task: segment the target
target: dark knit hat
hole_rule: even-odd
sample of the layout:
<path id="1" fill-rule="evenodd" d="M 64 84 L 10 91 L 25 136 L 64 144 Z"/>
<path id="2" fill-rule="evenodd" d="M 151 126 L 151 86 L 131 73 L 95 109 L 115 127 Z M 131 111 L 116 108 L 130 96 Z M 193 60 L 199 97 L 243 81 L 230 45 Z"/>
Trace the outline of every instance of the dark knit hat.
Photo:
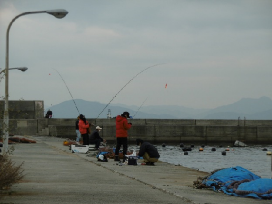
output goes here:
<path id="1" fill-rule="evenodd" d="M 136 143 L 138 146 L 141 142 L 142 145 L 144 141 L 141 139 L 136 139 Z"/>
<path id="2" fill-rule="evenodd" d="M 128 119 L 129 117 L 130 119 L 130 113 L 128 112 L 123 112 L 122 116 L 125 117 L 126 114 Z"/>
<path id="3" fill-rule="evenodd" d="M 79 117 L 80 119 L 84 119 L 86 117 L 82 114 L 80 114 Z"/>

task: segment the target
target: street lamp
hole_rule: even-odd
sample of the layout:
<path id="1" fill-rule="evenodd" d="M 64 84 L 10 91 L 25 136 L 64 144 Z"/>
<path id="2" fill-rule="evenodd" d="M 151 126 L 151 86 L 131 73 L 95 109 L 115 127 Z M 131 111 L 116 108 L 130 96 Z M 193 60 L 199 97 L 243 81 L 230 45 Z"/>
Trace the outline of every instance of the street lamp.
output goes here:
<path id="1" fill-rule="evenodd" d="M 8 90 L 8 85 L 9 65 L 9 32 L 12 25 L 15 20 L 20 17 L 24 15 L 33 14 L 43 13 L 47 13 L 52 15 L 60 19 L 66 16 L 68 13 L 66 10 L 62 9 L 58 9 L 56 10 L 34 11 L 30 12 L 25 12 L 18 15 L 13 18 L 9 25 L 7 29 L 6 36 L 6 51 L 5 78 L 5 108 L 4 113 L 3 132 L 3 137 L 4 135 L 3 142 L 3 154 L 7 153 L 8 151 L 8 146 L 9 128 L 9 121 L 8 102 L 8 95 L 9 97 Z"/>
<path id="2" fill-rule="evenodd" d="M 16 68 L 10 68 L 7 70 L 16 70 L 14 69 L 19 70 L 23 72 L 24 72 L 29 68 L 25 67 L 18 67 Z M 3 72 L 7 71 L 5 69 L 1 71 L 0 70 L 0 74 Z"/>

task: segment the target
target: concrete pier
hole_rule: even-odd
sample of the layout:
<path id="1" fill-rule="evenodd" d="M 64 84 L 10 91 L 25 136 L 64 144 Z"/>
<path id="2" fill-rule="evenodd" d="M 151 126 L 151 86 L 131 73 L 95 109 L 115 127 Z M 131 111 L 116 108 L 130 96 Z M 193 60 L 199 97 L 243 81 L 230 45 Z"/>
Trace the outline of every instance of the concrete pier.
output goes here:
<path id="1" fill-rule="evenodd" d="M 12 186 L 10 190 L 1 191 L 0 203 L 32 204 L 43 203 L 47 204 L 104 203 L 128 203 L 191 204 L 199 203 L 202 204 L 226 204 L 235 203 L 240 204 L 271 203 L 271 201 L 260 200 L 230 196 L 210 190 L 193 189 L 193 183 L 198 177 L 207 175 L 207 173 L 183 167 L 160 162 L 156 163 L 156 166 L 147 166 L 141 165 L 133 166 L 127 165 L 119 166 L 111 159 L 107 162 L 98 162 L 95 157 L 84 154 L 71 153 L 68 147 L 63 145 L 64 139 L 54 137 L 40 136 L 29 136 L 29 139 L 37 140 L 37 143 L 31 144 L 19 143 L 12 145 L 15 149 L 10 158 L 18 164 L 24 162 L 23 166 L 25 177 L 21 182 Z"/>

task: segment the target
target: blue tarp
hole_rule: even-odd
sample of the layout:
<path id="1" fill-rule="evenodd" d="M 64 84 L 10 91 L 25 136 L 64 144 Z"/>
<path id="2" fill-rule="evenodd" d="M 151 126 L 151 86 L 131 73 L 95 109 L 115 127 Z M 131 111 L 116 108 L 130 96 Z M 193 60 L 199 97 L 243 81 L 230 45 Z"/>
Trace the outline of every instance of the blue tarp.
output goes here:
<path id="1" fill-rule="evenodd" d="M 220 170 L 214 173 L 210 176 L 203 180 L 202 183 L 206 186 L 211 188 L 216 191 L 222 191 L 229 195 L 245 197 L 252 197 L 260 199 L 272 199 L 272 179 L 264 179 L 243 168 L 239 166 L 235 166 L 237 167 L 228 168 Z"/>

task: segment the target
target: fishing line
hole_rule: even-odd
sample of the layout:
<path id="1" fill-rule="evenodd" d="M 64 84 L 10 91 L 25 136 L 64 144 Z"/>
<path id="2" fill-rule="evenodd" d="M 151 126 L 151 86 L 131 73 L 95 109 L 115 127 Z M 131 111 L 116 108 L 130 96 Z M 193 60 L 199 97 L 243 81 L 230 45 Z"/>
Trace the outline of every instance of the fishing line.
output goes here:
<path id="1" fill-rule="evenodd" d="M 100 113 L 97 117 L 96 119 L 99 118 L 99 117 L 104 111 L 108 106 L 124 88 L 134 79 L 140 74 L 145 71 L 153 67 L 158 66 L 163 64 L 167 64 L 165 63 L 159 63 L 161 64 L 156 64 L 152 66 L 148 67 L 141 71 L 128 81 L 117 93 L 110 101 Z"/>
<path id="2" fill-rule="evenodd" d="M 60 73 L 55 69 L 54 68 L 55 72 L 56 70 L 57 72 L 61 78 L 65 85 L 72 99 L 79 114 L 80 114 L 79 110 L 72 95 L 66 83 Z"/>

